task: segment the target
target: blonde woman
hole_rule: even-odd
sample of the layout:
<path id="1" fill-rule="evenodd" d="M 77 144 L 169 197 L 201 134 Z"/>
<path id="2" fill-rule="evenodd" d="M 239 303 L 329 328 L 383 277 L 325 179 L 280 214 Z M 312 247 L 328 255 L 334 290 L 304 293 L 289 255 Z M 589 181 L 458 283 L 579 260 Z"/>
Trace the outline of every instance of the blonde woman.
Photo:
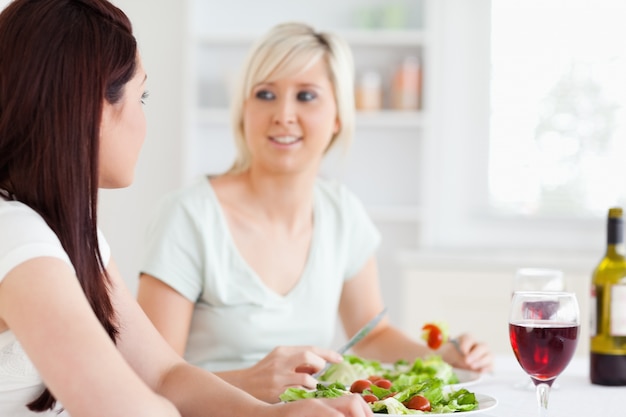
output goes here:
<path id="1" fill-rule="evenodd" d="M 347 336 L 351 336 L 383 308 L 375 258 L 380 236 L 358 199 L 342 185 L 318 177 L 323 156 L 334 146 L 348 146 L 354 131 L 353 65 L 351 52 L 344 40 L 334 34 L 317 32 L 306 24 L 288 23 L 274 27 L 254 45 L 244 66 L 233 108 L 233 125 L 237 155 L 231 170 L 221 175 L 204 177 L 195 183 L 166 197 L 149 229 L 138 295 L 139 304 L 176 351 L 192 362 L 212 370 L 226 380 L 266 401 L 278 401 L 278 395 L 290 386 L 315 387 L 316 381 L 312 374 L 327 363 L 340 361 L 342 357 L 330 349 L 338 312 Z M 383 320 L 374 331 L 353 349 L 357 354 L 386 361 L 427 355 L 430 351 Z M 481 370 L 491 367 L 491 355 L 487 348 L 466 335 L 459 338 L 463 356 L 449 344 L 441 349 L 444 358 L 457 366 Z"/>

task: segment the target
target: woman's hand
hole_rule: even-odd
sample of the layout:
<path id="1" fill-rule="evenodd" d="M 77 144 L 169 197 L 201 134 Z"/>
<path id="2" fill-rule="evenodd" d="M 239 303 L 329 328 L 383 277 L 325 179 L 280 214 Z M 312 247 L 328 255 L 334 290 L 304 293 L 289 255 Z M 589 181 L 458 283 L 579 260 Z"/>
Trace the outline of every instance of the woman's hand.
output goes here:
<path id="1" fill-rule="evenodd" d="M 463 333 L 462 335 L 446 343 L 440 348 L 439 352 L 444 360 L 453 366 L 458 368 L 471 370 L 481 372 L 487 372 L 492 370 L 493 366 L 493 357 L 492 353 L 485 343 L 475 341 L 472 336 Z"/>
<path id="2" fill-rule="evenodd" d="M 360 395 L 350 395 L 331 399 L 308 399 L 274 405 L 270 407 L 273 416 L 288 417 L 286 416 L 303 417 L 372 417 L 373 413 L 370 408 Z"/>
<path id="3" fill-rule="evenodd" d="M 317 381 L 312 374 L 322 369 L 328 362 L 337 363 L 343 360 L 343 356 L 332 350 L 309 346 L 282 346 L 274 349 L 264 358 L 252 367 L 238 371 L 218 373 L 225 380 L 264 401 L 274 403 L 279 401 L 279 395 L 284 392 L 286 388 L 291 387 L 315 388 Z"/>

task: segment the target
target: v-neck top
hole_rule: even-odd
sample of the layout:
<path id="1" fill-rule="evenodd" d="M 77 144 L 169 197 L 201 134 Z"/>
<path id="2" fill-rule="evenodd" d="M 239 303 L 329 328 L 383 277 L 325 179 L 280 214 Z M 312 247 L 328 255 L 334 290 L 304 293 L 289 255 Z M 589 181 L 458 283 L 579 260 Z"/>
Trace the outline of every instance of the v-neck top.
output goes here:
<path id="1" fill-rule="evenodd" d="M 214 371 L 250 366 L 261 359 L 277 346 L 310 345 L 329 347 L 334 338 L 338 305 L 344 281 L 356 275 L 374 254 L 380 243 L 380 234 L 367 214 L 362 204 L 345 186 L 333 181 L 317 179 L 314 191 L 313 232 L 305 267 L 295 286 L 284 296 L 270 289 L 247 263 L 236 246 L 220 203 L 208 179 L 204 176 L 190 185 L 167 195 L 160 203 L 148 227 L 141 271 L 157 278 L 194 303 L 194 308 L 185 356 L 188 361 Z"/>

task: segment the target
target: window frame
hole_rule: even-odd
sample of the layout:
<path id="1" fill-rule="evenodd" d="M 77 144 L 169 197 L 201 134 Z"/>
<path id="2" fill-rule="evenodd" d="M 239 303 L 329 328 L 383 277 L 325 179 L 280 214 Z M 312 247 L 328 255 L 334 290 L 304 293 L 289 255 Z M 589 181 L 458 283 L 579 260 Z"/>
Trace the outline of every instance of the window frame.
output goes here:
<path id="1" fill-rule="evenodd" d="M 483 249 L 564 250 L 597 251 L 605 245 L 604 218 L 531 217 L 498 215 L 490 210 L 488 199 L 488 162 L 490 123 L 490 44 L 491 0 L 429 0 L 426 6 L 429 41 L 426 53 L 425 84 L 425 105 L 429 120 L 425 135 L 426 139 L 424 157 L 422 161 L 422 186 L 424 190 L 423 213 L 424 222 L 420 235 L 420 245 L 426 248 Z"/>

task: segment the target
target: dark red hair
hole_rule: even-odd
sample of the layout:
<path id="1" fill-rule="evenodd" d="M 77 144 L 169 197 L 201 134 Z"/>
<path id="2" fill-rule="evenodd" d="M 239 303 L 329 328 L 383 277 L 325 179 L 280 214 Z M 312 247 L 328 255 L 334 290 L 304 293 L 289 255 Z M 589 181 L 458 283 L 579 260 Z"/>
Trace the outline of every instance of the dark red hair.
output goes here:
<path id="1" fill-rule="evenodd" d="M 104 99 L 113 104 L 123 97 L 125 84 L 133 77 L 136 70 L 137 47 L 129 20 L 123 12 L 105 0 L 14 0 L 0 15 L 0 186 L 14 198 L 38 212 L 56 234 L 70 258 L 84 292 L 100 322 L 115 342 L 118 322 L 109 295 L 109 280 L 98 248 L 97 227 L 99 132 Z M 47 389 L 27 407 L 34 411 L 44 411 L 54 407 L 56 400 Z"/>

